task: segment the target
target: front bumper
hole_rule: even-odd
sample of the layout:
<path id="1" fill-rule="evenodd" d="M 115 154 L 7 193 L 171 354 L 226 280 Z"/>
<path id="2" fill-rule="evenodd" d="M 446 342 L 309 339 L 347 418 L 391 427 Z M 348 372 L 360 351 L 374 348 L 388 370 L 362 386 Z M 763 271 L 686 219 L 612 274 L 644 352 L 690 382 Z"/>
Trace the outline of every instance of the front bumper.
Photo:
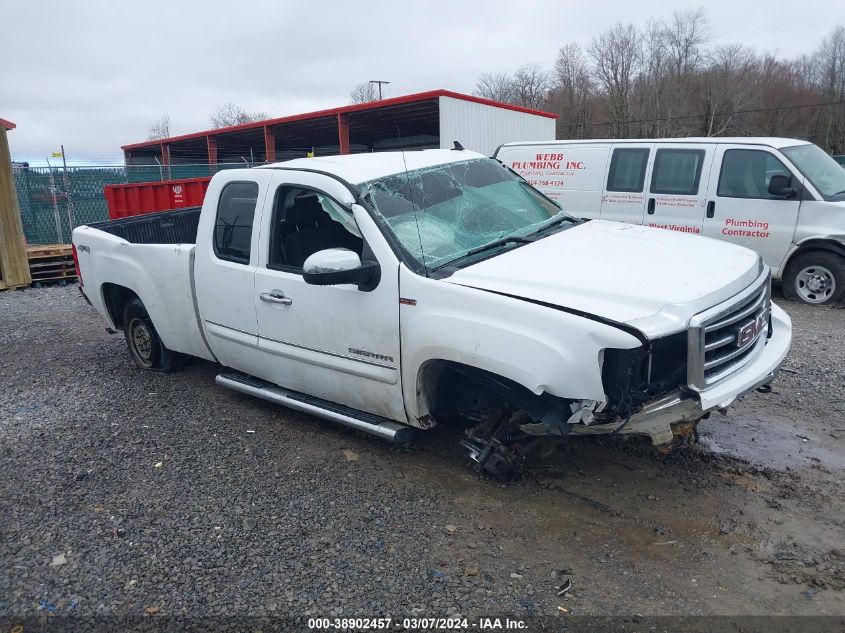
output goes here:
<path id="1" fill-rule="evenodd" d="M 641 410 L 634 415 L 619 433 L 648 435 L 655 445 L 665 444 L 673 439 L 672 424 L 695 421 L 711 411 L 725 409 L 741 397 L 770 382 L 774 379 L 791 346 L 792 336 L 791 320 L 785 312 L 772 302 L 771 309 L 772 335 L 758 356 L 739 370 L 717 383 L 703 390 L 677 391 L 645 404 Z M 588 425 L 574 425 L 570 432 L 579 435 L 613 433 L 622 424 L 618 420 L 611 423 Z"/>

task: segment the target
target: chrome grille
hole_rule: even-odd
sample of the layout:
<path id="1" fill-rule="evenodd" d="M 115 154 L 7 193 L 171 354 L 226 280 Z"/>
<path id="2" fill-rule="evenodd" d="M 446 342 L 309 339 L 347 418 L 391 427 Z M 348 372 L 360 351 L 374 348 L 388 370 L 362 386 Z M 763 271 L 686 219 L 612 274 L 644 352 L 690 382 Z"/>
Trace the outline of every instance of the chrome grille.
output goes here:
<path id="1" fill-rule="evenodd" d="M 770 306 L 770 270 L 765 267 L 754 283 L 738 295 L 692 318 L 688 336 L 688 384 L 695 388 L 702 389 L 719 381 L 736 371 L 753 359 L 765 344 L 768 335 Z"/>

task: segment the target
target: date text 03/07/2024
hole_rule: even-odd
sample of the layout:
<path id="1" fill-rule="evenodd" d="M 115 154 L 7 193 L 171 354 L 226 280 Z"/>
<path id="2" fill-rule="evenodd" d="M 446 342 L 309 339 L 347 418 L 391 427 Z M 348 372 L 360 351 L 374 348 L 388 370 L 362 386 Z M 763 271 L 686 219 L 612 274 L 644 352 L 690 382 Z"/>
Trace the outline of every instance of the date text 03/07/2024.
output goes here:
<path id="1" fill-rule="evenodd" d="M 364 617 L 354 617 L 350 618 L 310 618 L 307 623 L 309 630 L 464 630 L 523 630 L 527 629 L 527 623 L 520 619 L 489 617 L 484 617 L 471 621 L 467 618 L 457 617 L 436 618 L 414 617 L 398 619 L 387 617 L 368 618 Z"/>

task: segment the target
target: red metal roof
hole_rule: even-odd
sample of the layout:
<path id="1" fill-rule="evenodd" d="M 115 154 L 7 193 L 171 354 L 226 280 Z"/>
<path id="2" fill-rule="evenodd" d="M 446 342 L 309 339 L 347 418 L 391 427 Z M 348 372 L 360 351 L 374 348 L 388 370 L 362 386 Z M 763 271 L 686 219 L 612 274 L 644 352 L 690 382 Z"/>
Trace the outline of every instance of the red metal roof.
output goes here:
<path id="1" fill-rule="evenodd" d="M 549 118 L 558 118 L 557 114 L 522 107 L 442 89 L 430 91 L 358 104 L 354 104 L 330 109 L 282 117 L 222 128 L 214 129 L 166 138 L 142 142 L 120 146 L 124 150 L 128 150 L 145 147 L 153 147 L 163 144 L 232 132 L 261 128 L 268 125 L 274 125 L 332 116 L 424 101 L 443 96 L 482 104 L 509 110 L 521 112 Z"/>
<path id="2" fill-rule="evenodd" d="M 16 128 L 16 125 L 10 121 L 0 118 L 0 126 L 1 126 L 7 130 L 11 130 Z"/>

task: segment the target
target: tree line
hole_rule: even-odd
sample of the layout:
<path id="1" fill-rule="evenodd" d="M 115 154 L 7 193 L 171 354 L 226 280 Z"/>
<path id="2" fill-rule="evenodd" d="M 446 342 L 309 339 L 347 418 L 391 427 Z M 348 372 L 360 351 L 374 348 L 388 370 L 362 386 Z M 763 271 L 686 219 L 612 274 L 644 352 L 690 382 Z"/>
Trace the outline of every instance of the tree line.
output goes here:
<path id="1" fill-rule="evenodd" d="M 740 43 L 712 45 L 706 14 L 700 10 L 679 12 L 666 21 L 650 20 L 643 25 L 617 23 L 597 35 L 584 47 L 572 42 L 561 47 L 552 70 L 547 71 L 537 64 L 524 65 L 511 73 L 483 73 L 478 79 L 474 94 L 483 97 L 558 114 L 557 137 L 562 139 L 706 136 L 782 136 L 808 139 L 831 153 L 845 153 L 845 27 L 837 26 L 818 45 L 814 52 L 792 59 L 781 59 L 771 53 L 760 53 Z"/>

